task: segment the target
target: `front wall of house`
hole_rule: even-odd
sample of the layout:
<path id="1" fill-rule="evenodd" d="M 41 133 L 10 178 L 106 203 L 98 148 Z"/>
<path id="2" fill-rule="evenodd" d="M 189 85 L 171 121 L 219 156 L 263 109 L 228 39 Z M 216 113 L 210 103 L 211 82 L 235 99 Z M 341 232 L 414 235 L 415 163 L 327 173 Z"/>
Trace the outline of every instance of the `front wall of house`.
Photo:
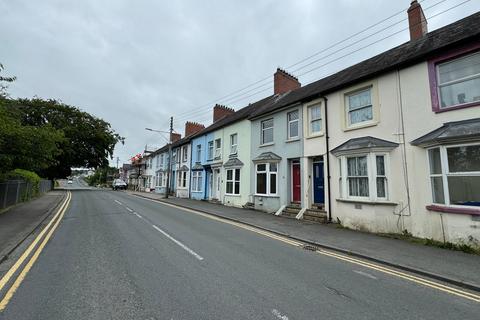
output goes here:
<path id="1" fill-rule="evenodd" d="M 226 175 L 227 168 L 221 166 L 221 194 L 220 199 L 223 204 L 233 206 L 241 207 L 251 200 L 250 182 L 251 142 L 251 135 L 250 120 L 243 120 L 225 127 L 219 130 L 215 131 L 214 135 L 215 139 L 222 138 L 222 163 L 225 164 L 230 158 L 231 147 L 230 138 L 232 134 L 237 134 L 237 153 L 236 157 L 244 164 L 240 168 L 240 193 L 236 195 L 226 193 L 227 176 Z M 233 166 L 231 169 L 235 169 Z"/>
<path id="2" fill-rule="evenodd" d="M 207 149 L 208 141 L 212 141 L 214 137 L 213 133 L 210 133 L 203 135 L 196 138 L 192 139 L 191 146 L 191 168 L 193 168 L 197 162 L 201 165 L 204 165 L 208 163 L 207 158 Z M 200 200 L 206 199 L 208 194 L 208 181 L 206 175 L 207 171 L 204 169 L 202 169 L 202 183 L 201 190 L 197 191 L 191 190 L 191 198 L 195 199 Z M 201 145 L 201 156 L 198 160 L 196 149 L 197 145 Z M 190 170 L 190 184 L 192 178 L 193 170 Z"/>
<path id="3" fill-rule="evenodd" d="M 398 73 L 392 72 L 379 77 L 328 95 L 330 150 L 351 139 L 366 136 L 370 136 L 400 144 L 388 153 L 386 166 L 388 183 L 388 199 L 383 203 L 347 202 L 341 200 L 345 189 L 341 190 L 339 158 L 330 154 L 331 168 L 332 210 L 333 220 L 339 219 L 346 227 L 375 232 L 389 232 L 398 233 L 406 230 L 416 236 L 456 242 L 468 242 L 472 239 L 480 239 L 480 222 L 469 215 L 435 212 L 426 210 L 425 206 L 432 203 L 428 161 L 426 148 L 411 146 L 410 142 L 441 126 L 446 122 L 475 118 L 479 116 L 480 107 L 475 107 L 438 113 L 432 111 L 427 63 L 424 62 L 402 70 Z M 346 118 L 344 94 L 366 86 L 373 86 L 372 96 L 376 121 L 373 125 L 352 130 L 346 129 Z M 403 112 L 406 137 L 405 154 L 407 165 L 406 167 L 402 141 L 401 108 Z M 410 206 L 408 206 L 408 193 L 410 197 Z"/>
<path id="4" fill-rule="evenodd" d="M 185 187 L 180 186 L 179 183 L 179 176 L 183 172 L 178 170 L 184 166 L 188 167 L 190 169 L 191 157 L 191 146 L 190 142 L 189 142 L 177 148 L 177 155 L 181 153 L 180 163 L 179 161 L 176 165 L 176 179 L 177 179 L 175 184 L 176 186 L 175 192 L 177 197 L 184 198 L 188 198 L 189 196 L 190 180 L 190 170 L 189 170 L 187 171 L 186 176 L 187 178 Z M 187 146 L 187 157 L 185 161 L 184 162 L 183 154 L 183 150 L 184 146 Z"/>
<path id="5" fill-rule="evenodd" d="M 260 119 L 257 119 L 251 122 L 251 160 L 265 152 L 272 152 L 282 158 L 278 164 L 277 181 L 277 195 L 273 196 L 253 195 L 254 203 L 256 209 L 268 212 L 275 212 L 283 205 L 288 205 L 291 200 L 291 176 L 290 171 L 291 159 L 297 159 L 301 158 L 303 152 L 302 143 L 303 132 L 302 125 L 302 107 L 299 105 L 269 116 L 265 116 Z M 299 110 L 299 139 L 292 141 L 287 141 L 287 113 L 295 110 Z M 261 121 L 274 118 L 273 144 L 265 145 L 261 146 Z M 252 194 L 256 193 L 256 166 L 252 161 L 251 165 L 250 188 Z M 300 162 L 300 171 L 305 171 L 303 167 L 303 162 Z"/>
<path id="6" fill-rule="evenodd" d="M 430 85 L 427 67 L 427 62 L 402 70 L 401 75 L 402 96 L 404 103 L 404 111 L 405 123 L 409 125 L 406 131 L 406 146 L 410 185 L 412 190 L 411 195 L 412 216 L 410 229 L 414 235 L 430 237 L 440 241 L 444 239 L 451 242 L 462 242 L 480 245 L 480 220 L 467 214 L 445 213 L 436 212 L 427 210 L 426 206 L 432 204 L 432 194 L 430 185 L 429 168 L 427 150 L 418 146 L 412 146 L 409 142 L 422 136 L 440 127 L 447 122 L 478 118 L 480 114 L 480 106 L 436 113 L 432 111 L 432 105 L 430 91 Z"/>

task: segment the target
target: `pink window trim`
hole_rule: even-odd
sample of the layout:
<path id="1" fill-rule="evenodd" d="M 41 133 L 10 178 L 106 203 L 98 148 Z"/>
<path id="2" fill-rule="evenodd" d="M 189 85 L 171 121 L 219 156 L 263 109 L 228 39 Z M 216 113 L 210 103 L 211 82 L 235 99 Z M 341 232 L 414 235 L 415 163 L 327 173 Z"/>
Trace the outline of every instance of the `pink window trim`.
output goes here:
<path id="1" fill-rule="evenodd" d="M 468 54 L 480 49 L 480 43 L 474 43 L 447 51 L 443 54 L 435 58 L 428 61 L 428 72 L 432 105 L 432 110 L 436 113 L 459 109 L 471 107 L 475 106 L 480 105 L 480 102 L 473 102 L 465 104 L 453 106 L 446 108 L 440 108 L 439 95 L 437 89 L 437 81 L 436 66 L 440 63 Z"/>
<path id="2" fill-rule="evenodd" d="M 439 205 L 434 204 L 430 205 L 427 205 L 426 208 L 427 210 L 432 211 L 448 213 L 460 214 L 473 215 L 479 215 L 480 217 L 480 208 L 473 208 L 469 207 L 469 208 L 465 207 L 465 208 L 458 207 L 454 207 L 443 205 Z"/>

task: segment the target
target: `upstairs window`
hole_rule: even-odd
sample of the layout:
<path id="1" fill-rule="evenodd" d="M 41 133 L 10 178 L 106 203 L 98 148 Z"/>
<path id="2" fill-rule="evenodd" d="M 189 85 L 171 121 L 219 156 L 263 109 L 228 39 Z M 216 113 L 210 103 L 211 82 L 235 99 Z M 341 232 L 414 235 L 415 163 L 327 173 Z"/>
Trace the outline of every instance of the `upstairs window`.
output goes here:
<path id="1" fill-rule="evenodd" d="M 217 159 L 221 157 L 221 139 L 216 139 L 215 142 L 215 158 Z"/>
<path id="2" fill-rule="evenodd" d="M 464 106 L 473 103 L 480 103 L 480 51 L 472 54 L 468 55 L 436 65 L 436 77 L 437 85 L 435 89 L 438 96 L 439 104 L 439 110 L 450 109 L 448 108 Z"/>
<path id="3" fill-rule="evenodd" d="M 355 126 L 364 123 L 371 122 L 373 118 L 372 91 L 370 86 L 370 88 L 364 89 L 363 90 L 348 94 L 345 97 L 346 101 L 345 105 L 346 109 L 347 127 Z"/>
<path id="4" fill-rule="evenodd" d="M 237 154 L 237 133 L 230 135 L 230 154 Z"/>
<path id="5" fill-rule="evenodd" d="M 188 146 L 183 146 L 182 149 L 182 162 L 187 162 L 188 156 Z"/>
<path id="6" fill-rule="evenodd" d="M 201 144 L 198 144 L 196 147 L 196 161 L 199 162 L 201 161 Z"/>
<path id="7" fill-rule="evenodd" d="M 273 143 L 273 128 L 274 122 L 273 124 L 273 119 L 268 119 L 261 122 L 261 144 Z"/>
<path id="8" fill-rule="evenodd" d="M 311 106 L 308 108 L 309 124 L 309 133 L 310 135 L 314 135 L 320 133 L 322 129 L 322 126 L 321 111 L 319 103 L 318 105 Z"/>
<path id="9" fill-rule="evenodd" d="M 296 111 L 289 112 L 287 115 L 288 127 L 288 139 L 294 139 L 299 137 L 299 114 L 298 110 L 294 110 Z"/>
<path id="10" fill-rule="evenodd" d="M 208 144 L 208 152 L 207 156 L 208 160 L 212 160 L 213 158 L 214 143 L 213 141 L 209 141 Z"/>

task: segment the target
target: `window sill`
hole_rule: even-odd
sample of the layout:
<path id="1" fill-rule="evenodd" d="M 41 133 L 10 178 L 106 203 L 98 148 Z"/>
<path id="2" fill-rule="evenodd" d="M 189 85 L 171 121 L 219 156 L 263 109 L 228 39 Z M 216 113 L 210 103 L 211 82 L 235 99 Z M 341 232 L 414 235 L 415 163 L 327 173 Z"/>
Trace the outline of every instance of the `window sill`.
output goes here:
<path id="1" fill-rule="evenodd" d="M 394 206 L 398 205 L 398 203 L 390 201 L 384 201 L 380 200 L 374 201 L 370 200 L 354 199 L 337 198 L 336 201 L 350 203 L 358 203 L 376 205 L 387 205 Z"/>
<path id="2" fill-rule="evenodd" d="M 294 138 L 285 140 L 285 143 L 288 143 L 300 141 L 300 138 L 298 137 L 296 138 Z"/>
<path id="3" fill-rule="evenodd" d="M 324 136 L 324 134 L 322 131 L 321 133 L 315 134 L 310 135 L 305 138 L 307 139 L 312 139 Z"/>
<path id="4" fill-rule="evenodd" d="M 480 101 L 474 101 L 472 102 L 458 105 L 450 106 L 452 107 L 439 108 L 435 108 L 434 106 L 433 110 L 435 113 L 439 113 L 451 111 L 460 109 L 473 107 L 478 106 L 480 105 Z"/>
<path id="5" fill-rule="evenodd" d="M 431 211 L 447 213 L 461 214 L 472 215 L 476 215 L 480 216 L 480 208 L 466 207 L 464 208 L 456 206 L 455 207 L 451 206 L 443 205 L 431 204 L 433 205 L 427 205 L 426 208 L 427 210 Z"/>
<path id="6" fill-rule="evenodd" d="M 232 197 L 241 197 L 241 195 L 239 194 L 230 194 L 226 193 L 225 196 Z"/>
<path id="7" fill-rule="evenodd" d="M 274 144 L 274 142 L 270 142 L 272 143 L 268 143 L 259 145 L 259 147 L 264 147 L 273 146 Z"/>
<path id="8" fill-rule="evenodd" d="M 274 198 L 280 198 L 280 196 L 279 195 L 275 195 L 259 194 L 254 194 L 255 197 L 259 197 Z"/>
<path id="9" fill-rule="evenodd" d="M 200 193 L 204 191 L 199 190 L 201 191 L 197 191 L 193 190 L 190 192 L 195 193 Z"/>
<path id="10" fill-rule="evenodd" d="M 374 122 L 369 122 L 364 124 L 354 125 L 347 127 L 344 128 L 344 131 L 351 131 L 353 130 L 365 128 L 375 126 L 378 124 L 378 121 L 372 121 Z"/>

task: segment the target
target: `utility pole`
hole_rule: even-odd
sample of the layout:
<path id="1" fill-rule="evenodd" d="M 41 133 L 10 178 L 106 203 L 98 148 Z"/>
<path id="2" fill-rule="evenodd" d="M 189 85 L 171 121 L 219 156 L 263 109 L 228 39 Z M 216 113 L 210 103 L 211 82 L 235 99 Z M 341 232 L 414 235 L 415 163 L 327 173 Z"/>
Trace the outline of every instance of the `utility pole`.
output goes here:
<path id="1" fill-rule="evenodd" d="M 173 140 L 172 142 L 173 124 L 173 117 L 171 117 L 170 120 L 170 127 L 169 131 L 170 135 L 169 140 L 170 141 L 169 146 L 169 150 L 168 167 L 167 180 L 166 193 L 165 197 L 168 198 L 170 190 L 170 179 L 172 168 L 171 162 L 172 158 L 172 146 Z"/>

